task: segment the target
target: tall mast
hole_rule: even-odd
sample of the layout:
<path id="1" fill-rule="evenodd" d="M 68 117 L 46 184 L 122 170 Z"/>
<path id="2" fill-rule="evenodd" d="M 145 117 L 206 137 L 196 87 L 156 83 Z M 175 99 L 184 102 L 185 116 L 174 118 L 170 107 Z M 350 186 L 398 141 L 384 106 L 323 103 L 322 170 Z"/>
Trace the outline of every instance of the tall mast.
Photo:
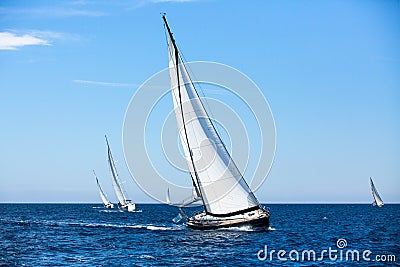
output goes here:
<path id="1" fill-rule="evenodd" d="M 101 195 L 102 200 L 105 205 L 111 203 L 107 198 L 107 197 L 103 190 L 102 189 L 97 176 L 94 170 L 93 169 L 93 173 L 96 179 L 97 185 L 100 192 L 100 197 Z"/>
<path id="2" fill-rule="evenodd" d="M 383 204 L 383 202 L 373 182 L 371 176 L 370 179 L 372 194 L 374 199 L 375 205 L 382 206 Z"/>
<path id="3" fill-rule="evenodd" d="M 106 144 L 107 142 L 108 156 L 108 160 L 114 188 L 115 192 L 120 203 L 125 205 L 126 199 L 127 199 L 121 184 L 121 182 L 118 176 L 118 175 L 113 158 L 110 147 L 108 141 L 107 137 L 105 134 Z"/>
<path id="4" fill-rule="evenodd" d="M 166 27 L 170 38 L 172 42 L 175 53 L 176 75 L 177 75 L 178 87 L 178 91 L 180 106 L 181 114 L 183 125 L 185 136 L 186 142 L 188 149 L 193 169 L 194 174 L 194 178 L 192 172 L 190 172 L 192 179 L 193 185 L 196 191 L 197 196 L 200 196 L 203 202 L 203 206 L 206 208 L 201 192 L 201 188 L 197 188 L 195 181 L 196 181 L 198 186 L 200 187 L 200 181 L 198 177 L 197 171 L 194 163 L 192 151 L 189 145 L 189 140 L 187 135 L 187 131 L 185 123 L 181 93 L 180 85 L 179 72 L 179 54 L 177 46 L 174 38 L 167 21 L 166 17 L 164 13 L 162 17 L 163 19 Z"/>

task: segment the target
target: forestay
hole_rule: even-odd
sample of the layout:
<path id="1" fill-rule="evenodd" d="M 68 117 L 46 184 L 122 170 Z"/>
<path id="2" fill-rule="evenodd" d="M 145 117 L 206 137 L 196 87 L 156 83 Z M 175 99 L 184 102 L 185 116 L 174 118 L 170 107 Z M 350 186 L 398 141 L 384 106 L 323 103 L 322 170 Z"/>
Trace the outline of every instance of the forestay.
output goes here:
<path id="1" fill-rule="evenodd" d="M 372 180 L 372 178 L 370 178 L 371 189 L 374 200 L 374 204 L 380 207 L 384 205 L 384 204 L 379 194 L 378 193 Z"/>
<path id="2" fill-rule="evenodd" d="M 101 187 L 96 174 L 95 173 L 93 169 L 93 172 L 95 176 L 97 184 L 100 194 L 103 204 L 106 205 L 110 204 L 111 202 L 107 200 L 106 196 Z"/>
<path id="3" fill-rule="evenodd" d="M 106 136 L 107 147 L 108 149 L 108 161 L 110 169 L 112 181 L 113 186 L 118 199 L 120 204 L 122 205 L 126 205 L 126 198 L 122 189 L 121 181 L 120 181 L 115 165 L 112 155 L 110 147 Z"/>
<path id="4" fill-rule="evenodd" d="M 258 208 L 259 204 L 228 152 L 225 146 L 220 138 L 199 97 L 191 80 L 176 46 L 168 25 L 165 19 L 168 35 L 169 68 L 174 107 L 181 141 L 184 152 L 196 191 L 202 198 L 205 210 L 208 214 L 216 216 L 227 216 Z"/>

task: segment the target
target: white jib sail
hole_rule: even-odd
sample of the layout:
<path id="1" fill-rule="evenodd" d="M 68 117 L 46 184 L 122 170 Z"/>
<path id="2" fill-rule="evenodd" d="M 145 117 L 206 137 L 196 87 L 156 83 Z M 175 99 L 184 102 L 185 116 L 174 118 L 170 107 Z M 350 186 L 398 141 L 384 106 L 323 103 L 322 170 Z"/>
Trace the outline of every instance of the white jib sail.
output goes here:
<path id="1" fill-rule="evenodd" d="M 197 93 L 180 56 L 176 57 L 175 52 L 176 50 L 170 35 L 168 33 L 169 68 L 174 107 L 181 140 L 188 165 L 194 184 L 199 189 L 207 213 L 214 215 L 227 215 L 257 207 L 259 204 L 257 200 L 230 156 L 214 127 Z M 184 120 L 186 129 L 182 126 Z"/>
<path id="2" fill-rule="evenodd" d="M 110 200 L 109 202 L 105 194 L 102 189 L 98 180 L 97 176 L 94 171 L 92 172 L 94 173 L 96 180 L 97 184 L 101 198 L 104 205 L 105 205 L 111 204 Z"/>
<path id="3" fill-rule="evenodd" d="M 120 179 L 119 179 L 118 175 L 113 158 L 111 152 L 108 142 L 106 137 L 108 152 L 108 161 L 110 169 L 113 187 L 120 204 L 122 205 L 126 205 L 126 198 L 123 191 Z"/>
<path id="4" fill-rule="evenodd" d="M 371 189 L 374 200 L 374 204 L 380 207 L 384 205 L 384 204 L 381 198 L 376 189 L 372 180 L 372 178 L 370 178 Z"/>

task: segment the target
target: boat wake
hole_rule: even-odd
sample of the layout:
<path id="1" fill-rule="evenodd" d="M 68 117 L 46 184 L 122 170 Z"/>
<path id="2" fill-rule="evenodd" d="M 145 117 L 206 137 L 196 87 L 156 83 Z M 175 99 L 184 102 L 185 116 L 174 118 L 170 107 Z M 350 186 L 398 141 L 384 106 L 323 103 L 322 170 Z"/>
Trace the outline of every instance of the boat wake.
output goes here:
<path id="1" fill-rule="evenodd" d="M 217 231 L 225 231 L 242 232 L 255 232 L 268 231 L 272 231 L 276 230 L 276 229 L 272 227 L 268 227 L 267 231 L 266 229 L 249 226 L 241 226 L 237 227 L 221 228 L 217 229 Z"/>
<path id="2" fill-rule="evenodd" d="M 117 210 L 112 210 L 106 209 L 108 210 L 101 210 L 98 212 L 105 213 L 117 213 L 121 211 Z"/>
<path id="3" fill-rule="evenodd" d="M 219 231 L 231 231 L 246 232 L 250 232 L 257 231 L 257 229 L 252 228 L 254 227 L 248 226 L 241 226 L 237 227 L 222 228 L 216 229 Z"/>
<path id="4" fill-rule="evenodd" d="M 157 259 L 153 256 L 149 255 L 143 255 L 139 256 L 139 259 L 145 259 L 152 260 Z"/>
<path id="5" fill-rule="evenodd" d="M 184 229 L 184 227 L 179 225 L 167 226 L 163 225 L 143 224 L 134 225 L 126 224 L 120 224 L 98 223 L 75 222 L 67 221 L 60 221 L 38 220 L 18 220 L 14 221 L 7 221 L 7 223 L 15 223 L 19 225 L 26 225 L 39 224 L 47 226 L 58 227 L 83 227 L 98 228 L 102 227 L 121 228 L 142 229 L 154 231 L 179 231 Z"/>
<path id="6" fill-rule="evenodd" d="M 123 228 L 143 229 L 154 231 L 168 231 L 180 230 L 180 228 L 175 226 L 171 227 L 165 226 L 158 226 L 150 224 L 146 225 L 127 225 L 109 224 L 105 224 L 99 223 L 101 224 L 78 224 L 85 227 L 104 227 Z"/>
<path id="7" fill-rule="evenodd" d="M 127 211 L 117 210 L 103 209 L 105 210 L 101 210 L 98 212 L 107 213 L 116 213 L 125 212 Z M 142 213 L 142 210 L 137 210 L 129 212 L 130 213 Z"/>
<path id="8" fill-rule="evenodd" d="M 142 213 L 142 210 L 133 210 L 135 211 L 131 211 L 131 213 Z"/>
<path id="9" fill-rule="evenodd" d="M 139 225 L 119 224 L 98 223 L 66 223 L 63 225 L 72 226 L 76 226 L 89 227 L 96 228 L 101 227 L 122 228 L 140 229 L 144 229 L 153 231 L 180 230 L 178 227 L 158 226 L 150 224 L 145 225 L 137 224 Z"/>

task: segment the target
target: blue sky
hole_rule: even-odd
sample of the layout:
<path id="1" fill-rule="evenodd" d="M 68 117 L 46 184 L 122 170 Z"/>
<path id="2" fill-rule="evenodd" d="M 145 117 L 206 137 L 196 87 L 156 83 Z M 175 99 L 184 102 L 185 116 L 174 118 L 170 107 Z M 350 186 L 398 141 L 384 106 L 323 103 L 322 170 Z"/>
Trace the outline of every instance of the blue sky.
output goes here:
<path id="1" fill-rule="evenodd" d="M 166 12 L 177 41 L 187 60 L 215 61 L 232 66 L 249 76 L 259 87 L 268 101 L 274 116 L 277 134 L 277 146 L 275 160 L 267 179 L 255 195 L 263 202 L 280 203 L 347 202 L 368 203 L 372 201 L 369 189 L 369 176 L 373 177 L 383 201 L 400 203 L 400 141 L 400 3 L 396 1 L 261 1 L 250 3 L 243 1 L 84 1 L 2 1 L 0 5 L 0 117 L 2 124 L 0 135 L 0 202 L 100 202 L 91 169 L 95 169 L 111 200 L 115 201 L 107 168 L 104 134 L 108 135 L 119 172 L 132 199 L 137 202 L 151 201 L 130 178 L 122 150 L 122 125 L 126 108 L 139 85 L 152 75 L 168 66 L 165 37 L 160 12 Z M 182 174 L 182 179 L 188 179 L 188 175 Z"/>

